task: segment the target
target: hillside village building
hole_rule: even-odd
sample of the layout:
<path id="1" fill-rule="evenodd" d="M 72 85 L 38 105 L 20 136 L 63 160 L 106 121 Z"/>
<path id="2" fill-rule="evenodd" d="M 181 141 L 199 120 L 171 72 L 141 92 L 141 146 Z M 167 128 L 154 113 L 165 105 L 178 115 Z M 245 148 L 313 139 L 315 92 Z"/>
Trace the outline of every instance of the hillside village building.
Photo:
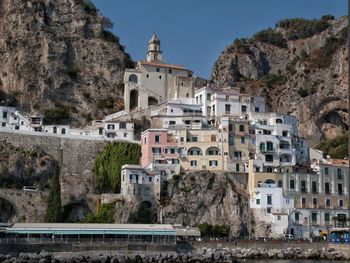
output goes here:
<path id="1" fill-rule="evenodd" d="M 81 128 L 72 128 L 68 125 L 45 125 L 43 116 L 25 116 L 13 107 L 8 107 L 0 106 L 0 130 L 9 131 L 13 130 L 21 132 L 27 132 L 35 134 L 49 134 L 65 136 L 71 136 L 75 138 L 95 139 L 119 139 L 133 141 L 134 139 L 134 124 L 129 121 L 93 121 L 92 125 Z"/>
<path id="2" fill-rule="evenodd" d="M 151 106 L 163 103 L 175 98 L 192 98 L 194 93 L 194 83 L 193 72 L 190 70 L 178 65 L 168 64 L 164 62 L 160 45 L 160 41 L 154 33 L 148 44 L 147 61 L 139 61 L 135 69 L 126 69 L 124 76 L 124 82 L 125 86 L 124 95 L 125 113 L 149 108 Z"/>

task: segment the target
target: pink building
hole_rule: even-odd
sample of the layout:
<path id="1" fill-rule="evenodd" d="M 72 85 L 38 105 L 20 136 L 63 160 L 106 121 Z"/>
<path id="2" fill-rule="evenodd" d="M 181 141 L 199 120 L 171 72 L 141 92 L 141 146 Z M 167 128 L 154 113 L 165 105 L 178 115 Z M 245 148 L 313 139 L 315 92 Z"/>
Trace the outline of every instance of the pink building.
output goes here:
<path id="1" fill-rule="evenodd" d="M 145 167 L 151 164 L 179 164 L 178 144 L 176 140 L 172 136 L 168 134 L 166 129 L 148 129 L 141 134 L 141 149 L 142 153 L 141 162 L 141 166 Z"/>

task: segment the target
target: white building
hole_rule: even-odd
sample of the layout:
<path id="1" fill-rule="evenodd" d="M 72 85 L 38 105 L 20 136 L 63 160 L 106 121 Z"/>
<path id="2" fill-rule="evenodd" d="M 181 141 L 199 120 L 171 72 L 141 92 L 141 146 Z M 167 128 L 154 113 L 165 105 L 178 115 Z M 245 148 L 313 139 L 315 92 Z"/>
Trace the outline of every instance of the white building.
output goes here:
<path id="1" fill-rule="evenodd" d="M 142 202 L 147 201 L 152 204 L 156 204 L 160 200 L 161 186 L 161 179 L 160 175 L 152 174 L 146 171 L 145 169 L 138 165 L 131 165 L 127 164 L 122 166 L 121 179 L 121 192 L 123 199 L 129 202 L 135 202 L 133 201 Z"/>
<path id="2" fill-rule="evenodd" d="M 221 117 L 226 115 L 237 116 L 242 116 L 246 115 L 251 112 L 265 112 L 265 98 L 261 96 L 252 96 L 248 94 L 243 94 L 236 88 L 222 90 L 218 91 L 207 86 L 199 89 L 195 91 L 195 96 L 196 104 L 202 105 L 202 110 L 204 115 L 211 118 Z"/>
<path id="3" fill-rule="evenodd" d="M 160 46 L 160 41 L 156 35 L 154 34 L 148 44 L 147 61 L 139 61 L 137 64 L 136 69 L 126 69 L 124 76 L 125 89 L 124 93 L 125 113 L 145 109 L 151 106 L 163 103 L 175 98 L 192 98 L 194 93 L 194 83 L 193 72 L 181 66 L 164 63 Z"/>
<path id="4" fill-rule="evenodd" d="M 10 107 L 0 106 L 0 116 L 1 128 L 11 129 L 15 130 L 30 131 L 32 130 L 30 120 L 23 115 L 13 107 Z"/>
<path id="5" fill-rule="evenodd" d="M 165 128 L 185 128 L 200 129 L 208 125 L 206 116 L 203 115 L 202 109 L 201 105 L 194 104 L 194 99 L 190 98 L 179 98 L 177 99 L 173 99 L 169 101 L 165 104 L 157 107 L 151 111 L 151 117 L 153 121 L 156 117 L 161 123 L 160 127 Z"/>

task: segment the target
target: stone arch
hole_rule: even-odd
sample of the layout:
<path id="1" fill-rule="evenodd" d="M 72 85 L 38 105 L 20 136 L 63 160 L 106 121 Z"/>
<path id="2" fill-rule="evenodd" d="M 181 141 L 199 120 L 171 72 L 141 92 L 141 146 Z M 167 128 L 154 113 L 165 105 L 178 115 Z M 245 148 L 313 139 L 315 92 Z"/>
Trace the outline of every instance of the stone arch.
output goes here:
<path id="1" fill-rule="evenodd" d="M 72 223 L 82 221 L 85 217 L 87 213 L 91 212 L 91 211 L 86 202 L 77 200 L 78 201 L 73 201 L 63 206 L 64 219 L 66 223 Z"/>
<path id="2" fill-rule="evenodd" d="M 133 74 L 130 75 L 128 80 L 130 81 L 128 82 L 137 83 L 138 82 L 138 78 L 137 75 Z"/>
<path id="3" fill-rule="evenodd" d="M 130 110 L 134 109 L 138 107 L 139 94 L 138 90 L 133 89 L 133 90 L 130 91 Z"/>
<path id="4" fill-rule="evenodd" d="M 158 105 L 158 101 L 155 97 L 151 96 L 149 96 L 148 99 L 148 106 L 157 105 Z"/>
<path id="5" fill-rule="evenodd" d="M 13 201 L 8 198 L 5 197 L 0 195 L 0 221 L 1 223 L 5 223 L 17 221 L 18 215 L 19 215 L 17 206 L 16 205 Z"/>

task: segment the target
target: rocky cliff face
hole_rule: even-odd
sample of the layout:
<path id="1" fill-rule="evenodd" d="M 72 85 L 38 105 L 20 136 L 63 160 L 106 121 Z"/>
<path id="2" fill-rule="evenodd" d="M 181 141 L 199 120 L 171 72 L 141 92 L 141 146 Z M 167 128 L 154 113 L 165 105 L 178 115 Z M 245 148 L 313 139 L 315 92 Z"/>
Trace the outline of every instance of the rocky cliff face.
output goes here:
<path id="1" fill-rule="evenodd" d="M 244 190 L 244 186 L 234 181 L 225 175 L 205 172 L 200 172 L 185 176 L 176 177 L 170 181 L 167 187 L 167 191 L 168 197 L 163 198 L 163 218 L 165 223 L 174 223 L 195 226 L 200 223 L 204 223 L 224 225 L 229 225 L 233 235 L 246 235 L 253 232 L 253 228 L 255 224 L 254 218 L 249 208 L 249 200 L 247 192 Z"/>
<path id="2" fill-rule="evenodd" d="M 125 67 L 132 64 L 129 55 L 124 52 L 124 48 L 119 43 L 119 39 L 108 31 L 112 25 L 110 21 L 102 16 L 89 0 L 29 0 L 25 1 L 17 0 L 1 0 L 0 5 L 0 100 L 4 104 L 16 105 L 27 113 L 41 113 L 48 108 L 69 106 L 72 120 L 77 124 L 86 122 L 93 118 L 118 110 L 121 106 L 116 102 L 123 91 L 122 77 Z"/>
<path id="3" fill-rule="evenodd" d="M 333 138 L 341 133 L 342 129 L 348 129 L 347 91 L 348 79 L 348 72 L 347 25 L 347 17 L 342 17 L 334 20 L 331 16 L 324 16 L 321 20 L 312 20 L 294 19 L 280 21 L 275 29 L 269 29 L 255 34 L 252 38 L 236 40 L 223 51 L 214 66 L 212 72 L 211 81 L 214 86 L 219 89 L 236 86 L 240 87 L 242 92 L 265 95 L 269 110 L 285 113 L 290 113 L 298 117 L 300 124 L 301 135 L 305 136 L 314 146 L 322 138 Z"/>

